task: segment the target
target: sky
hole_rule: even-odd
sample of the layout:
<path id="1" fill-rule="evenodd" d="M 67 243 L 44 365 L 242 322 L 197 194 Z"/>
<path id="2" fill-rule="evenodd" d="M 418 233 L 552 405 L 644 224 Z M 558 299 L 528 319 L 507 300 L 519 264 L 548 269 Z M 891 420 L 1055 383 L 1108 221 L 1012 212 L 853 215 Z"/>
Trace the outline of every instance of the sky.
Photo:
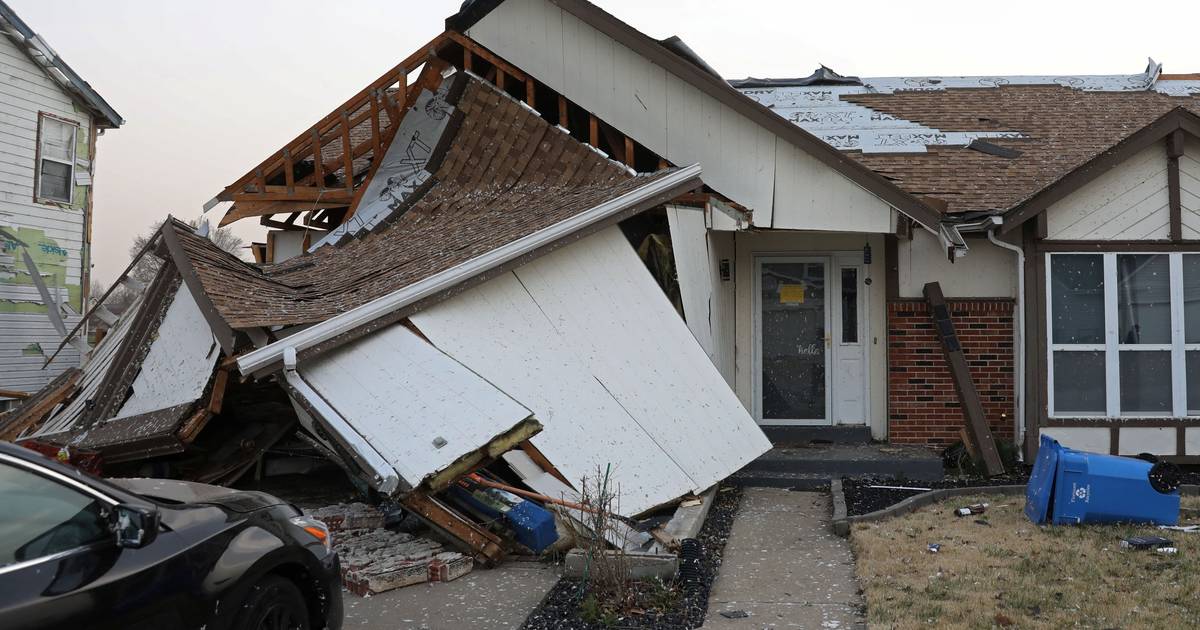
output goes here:
<path id="1" fill-rule="evenodd" d="M 124 117 L 127 124 L 100 137 L 96 165 L 93 244 L 94 278 L 108 284 L 124 269 L 133 238 L 169 214 L 184 219 L 198 218 L 204 202 L 443 30 L 443 19 L 457 10 L 460 0 L 192 0 L 6 0 L 10 6 Z M 1200 20 L 1200 2 L 1156 2 L 1147 6 L 1100 2 L 937 2 L 882 0 L 803 2 L 776 0 L 593 0 L 606 10 L 656 39 L 678 34 L 726 78 L 806 76 L 821 63 L 843 74 L 865 76 L 1059 74 L 1136 74 L 1151 56 L 1169 73 L 1200 72 L 1200 50 L 1192 30 Z M 262 240 L 262 228 L 252 219 L 235 223 L 235 231 L 246 240 Z"/>

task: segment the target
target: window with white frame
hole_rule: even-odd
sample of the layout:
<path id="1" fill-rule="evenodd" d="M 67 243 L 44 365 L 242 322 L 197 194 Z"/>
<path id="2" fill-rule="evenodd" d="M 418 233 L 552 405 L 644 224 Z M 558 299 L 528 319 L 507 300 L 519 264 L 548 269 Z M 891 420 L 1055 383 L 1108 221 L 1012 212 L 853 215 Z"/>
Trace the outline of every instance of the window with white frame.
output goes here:
<path id="1" fill-rule="evenodd" d="M 1200 253 L 1054 253 L 1048 259 L 1049 409 L 1051 416 L 1101 416 L 1105 417 L 1200 416 Z"/>
<path id="2" fill-rule="evenodd" d="M 39 118 L 37 181 L 37 200 L 71 203 L 74 183 L 75 152 L 77 125 L 42 113 Z"/>

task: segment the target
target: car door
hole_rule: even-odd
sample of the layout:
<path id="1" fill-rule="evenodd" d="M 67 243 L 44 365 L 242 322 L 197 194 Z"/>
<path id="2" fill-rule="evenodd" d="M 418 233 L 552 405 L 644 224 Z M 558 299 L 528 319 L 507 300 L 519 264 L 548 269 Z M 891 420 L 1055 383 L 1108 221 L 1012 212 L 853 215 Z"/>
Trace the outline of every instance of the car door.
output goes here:
<path id="1" fill-rule="evenodd" d="M 155 550 L 119 548 L 109 526 L 109 514 L 116 500 L 69 476 L 0 453 L 0 627 L 7 628 L 180 628 L 187 610 L 167 590 L 181 594 L 191 589 L 175 580 L 190 582 L 189 576 L 165 570 L 161 555 L 172 556 L 169 541 Z"/>

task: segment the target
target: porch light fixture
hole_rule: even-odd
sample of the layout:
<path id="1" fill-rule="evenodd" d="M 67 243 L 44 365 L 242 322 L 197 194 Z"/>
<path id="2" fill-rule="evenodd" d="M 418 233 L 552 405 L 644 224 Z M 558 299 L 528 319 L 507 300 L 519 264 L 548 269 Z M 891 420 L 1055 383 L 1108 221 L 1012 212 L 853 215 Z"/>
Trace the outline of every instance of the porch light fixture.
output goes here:
<path id="1" fill-rule="evenodd" d="M 869 242 L 863 247 L 863 265 L 870 265 L 872 262 L 872 251 Z"/>

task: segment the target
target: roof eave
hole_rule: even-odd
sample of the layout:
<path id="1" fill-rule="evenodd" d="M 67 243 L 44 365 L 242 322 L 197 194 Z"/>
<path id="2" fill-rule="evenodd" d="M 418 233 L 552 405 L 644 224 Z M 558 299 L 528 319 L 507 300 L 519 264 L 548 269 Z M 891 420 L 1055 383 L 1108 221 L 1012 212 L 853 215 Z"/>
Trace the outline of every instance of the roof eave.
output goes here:
<path id="1" fill-rule="evenodd" d="M 102 129 L 110 129 L 120 127 L 125 120 L 85 81 L 24 22 L 6 3 L 0 0 L 0 22 L 11 27 L 10 36 L 18 35 L 24 40 L 21 48 L 30 59 L 45 71 L 48 76 L 76 98 L 95 118 L 95 127 Z M 31 47 L 35 49 L 39 43 L 53 54 L 44 60 L 33 54 Z M 62 74 L 61 78 L 52 73 L 52 68 Z"/>

